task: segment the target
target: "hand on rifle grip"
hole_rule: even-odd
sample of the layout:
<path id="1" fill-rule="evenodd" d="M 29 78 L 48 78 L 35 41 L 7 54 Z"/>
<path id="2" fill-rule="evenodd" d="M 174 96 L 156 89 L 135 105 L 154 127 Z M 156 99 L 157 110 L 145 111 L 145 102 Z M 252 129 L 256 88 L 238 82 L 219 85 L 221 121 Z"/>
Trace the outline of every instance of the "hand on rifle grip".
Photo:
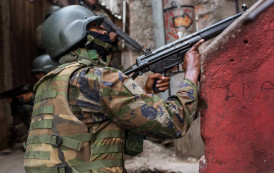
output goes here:
<path id="1" fill-rule="evenodd" d="M 169 88 L 170 82 L 170 77 L 176 75 L 179 71 L 179 66 L 177 65 L 172 68 L 165 71 L 164 75 L 162 75 L 162 80 L 158 79 L 155 79 L 153 85 L 153 89 L 154 93 L 164 92 Z M 157 84 L 161 86 L 159 87 L 157 87 Z M 161 80 L 160 81 L 160 82 L 157 81 Z"/>
<path id="2" fill-rule="evenodd" d="M 155 79 L 153 85 L 153 89 L 154 93 L 164 92 L 165 91 L 160 91 L 160 89 L 161 88 L 157 87 L 157 82 L 158 84 L 159 79 Z"/>
<path id="3" fill-rule="evenodd" d="M 160 73 L 157 73 L 149 75 L 148 79 L 144 88 L 144 91 L 145 89 L 146 93 L 151 94 L 156 94 L 160 92 L 163 92 L 169 88 L 170 78 L 171 77 L 165 77 L 161 74 Z"/>

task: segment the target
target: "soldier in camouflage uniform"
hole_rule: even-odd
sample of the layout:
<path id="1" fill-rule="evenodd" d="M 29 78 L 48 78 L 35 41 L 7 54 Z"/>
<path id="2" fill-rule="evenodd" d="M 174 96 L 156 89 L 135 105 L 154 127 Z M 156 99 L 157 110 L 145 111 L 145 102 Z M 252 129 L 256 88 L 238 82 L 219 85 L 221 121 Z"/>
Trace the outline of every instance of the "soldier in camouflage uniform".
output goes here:
<path id="1" fill-rule="evenodd" d="M 47 54 L 43 54 L 34 59 L 33 63 L 32 64 L 32 72 L 35 76 L 37 80 L 38 81 L 49 72 L 53 69 L 58 66 L 58 63 L 54 62 L 51 60 L 49 55 Z M 21 100 L 22 104 L 22 105 L 17 108 L 19 114 L 27 128 L 28 130 L 29 126 L 31 117 L 34 103 L 35 96 L 33 92 L 31 90 L 30 92 L 22 94 L 16 97 L 19 98 Z"/>
<path id="2" fill-rule="evenodd" d="M 19 115 L 21 119 L 24 123 L 26 126 L 28 130 L 30 123 L 34 102 L 35 96 L 33 92 L 30 90 L 29 92 L 19 95 L 16 97 L 18 101 L 15 102 L 17 103 L 14 109 L 16 110 L 15 112 Z M 43 54 L 45 55 L 41 55 L 34 59 L 32 66 L 32 71 L 34 74 L 38 82 L 38 80 L 39 80 L 58 65 L 58 63 L 54 62 L 51 60 L 49 55 L 47 54 Z"/>
<path id="3" fill-rule="evenodd" d="M 131 79 L 118 70 L 106 66 L 102 59 L 111 48 L 111 42 L 106 33 L 100 26 L 103 21 L 102 17 L 93 15 L 90 11 L 83 7 L 75 5 L 62 8 L 46 20 L 42 32 L 42 41 L 52 59 L 63 64 L 45 76 L 35 85 L 36 95 L 34 109 L 31 122 L 24 162 L 24 167 L 27 173 L 80 172 L 126 172 L 124 165 L 125 154 L 136 155 L 142 151 L 142 135 L 162 139 L 182 137 L 190 126 L 196 114 L 198 98 L 197 87 L 197 82 L 200 71 L 200 64 L 198 48 L 202 41 L 193 46 L 186 54 L 183 66 L 186 74 L 182 87 L 177 93 L 166 100 L 160 99 L 157 95 L 151 94 L 153 82 L 156 78 L 160 78 L 158 87 L 166 86 L 160 74 L 150 76 L 144 89 L 139 86 Z"/>
<path id="4" fill-rule="evenodd" d="M 23 141 L 24 142 L 27 138 L 27 130 L 29 129 L 32 112 L 34 103 L 35 96 L 33 92 L 32 91 L 32 86 L 31 86 L 27 84 L 21 89 L 25 91 L 23 92 L 19 92 L 23 94 L 19 94 L 14 96 L 9 96 L 8 95 L 7 100 L 11 107 L 11 113 L 13 117 L 13 127 L 11 130 L 12 135 L 12 139 L 11 142 L 14 143 L 19 143 L 20 148 Z M 32 71 L 37 79 L 37 81 L 58 65 L 58 63 L 54 62 L 51 60 L 49 55 L 45 54 L 44 55 L 38 56 L 33 62 L 32 67 Z"/>
<path id="5" fill-rule="evenodd" d="M 11 129 L 11 138 L 10 142 L 14 149 L 22 149 L 22 142 L 24 142 L 27 138 L 27 131 L 29 127 L 30 123 L 31 114 L 32 114 L 33 102 L 34 98 L 33 95 L 32 88 L 29 84 L 25 84 L 17 88 L 20 88 L 21 92 L 17 93 L 15 91 L 15 95 L 7 96 L 7 101 L 10 105 L 11 110 L 11 114 L 13 118 L 13 125 Z M 18 89 L 16 88 L 12 90 L 14 90 Z"/>
<path id="6" fill-rule="evenodd" d="M 32 64 L 32 72 L 35 76 L 37 80 L 38 81 L 49 72 L 53 69 L 59 65 L 59 63 L 57 63 L 51 60 L 50 56 L 47 54 L 43 54 L 34 59 L 33 63 Z"/>

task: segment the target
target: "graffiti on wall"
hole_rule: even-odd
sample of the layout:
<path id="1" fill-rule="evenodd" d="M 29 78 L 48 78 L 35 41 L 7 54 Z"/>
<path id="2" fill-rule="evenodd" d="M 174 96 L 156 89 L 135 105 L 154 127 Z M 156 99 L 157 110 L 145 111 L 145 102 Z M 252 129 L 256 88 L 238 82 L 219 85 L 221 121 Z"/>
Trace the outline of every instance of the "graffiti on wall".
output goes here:
<path id="1" fill-rule="evenodd" d="M 190 27 L 193 22 L 193 21 L 189 16 L 188 14 L 184 14 L 181 16 L 176 16 L 172 18 L 173 26 L 174 28 L 178 28 L 183 27 L 187 29 Z"/>
<path id="2" fill-rule="evenodd" d="M 242 84 L 241 88 L 239 85 L 235 90 L 235 86 L 232 90 L 229 86 L 227 89 L 226 93 L 225 100 L 228 101 L 232 100 L 240 102 L 246 100 L 251 98 L 249 97 L 256 98 L 260 98 L 264 91 L 269 97 L 273 97 L 274 85 L 271 81 L 264 81 L 260 86 L 260 88 L 257 88 L 257 92 L 255 92 L 254 88 L 250 89 L 251 85 L 247 85 L 246 83 L 242 83 Z M 253 85 L 254 87 L 254 84 Z"/>
<path id="3" fill-rule="evenodd" d="M 178 39 L 179 37 L 187 35 L 196 31 L 195 28 L 195 19 L 194 6 L 185 4 L 182 3 L 185 3 L 181 0 L 163 0 L 164 17 L 165 31 L 166 42 L 169 43 Z"/>

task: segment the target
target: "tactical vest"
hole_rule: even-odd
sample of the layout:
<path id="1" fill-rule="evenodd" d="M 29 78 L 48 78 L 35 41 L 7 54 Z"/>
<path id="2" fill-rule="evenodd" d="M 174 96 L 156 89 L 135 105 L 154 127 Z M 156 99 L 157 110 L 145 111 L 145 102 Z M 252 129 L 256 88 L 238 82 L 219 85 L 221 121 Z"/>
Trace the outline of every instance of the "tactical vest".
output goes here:
<path id="1" fill-rule="evenodd" d="M 72 172 L 76 173 L 81 172 L 91 172 L 92 170 L 104 167 L 119 167 L 123 166 L 123 160 L 100 160 L 90 161 L 90 155 L 94 152 L 105 152 L 103 149 L 103 151 L 93 149 L 92 144 L 94 140 L 117 137 L 121 138 L 125 138 L 125 132 L 120 130 L 115 130 L 96 133 L 97 134 L 88 133 L 88 129 L 86 125 L 76 118 L 76 117 L 72 112 L 68 100 L 68 90 L 69 80 L 75 71 L 85 66 L 78 63 L 70 63 L 59 67 L 46 75 L 35 85 L 36 94 L 34 107 L 32 115 L 32 119 L 29 131 L 29 135 L 26 144 L 26 150 L 24 158 L 24 168 L 27 173 L 65 173 Z M 124 148 L 113 146 L 108 146 L 109 152 L 121 152 Z"/>

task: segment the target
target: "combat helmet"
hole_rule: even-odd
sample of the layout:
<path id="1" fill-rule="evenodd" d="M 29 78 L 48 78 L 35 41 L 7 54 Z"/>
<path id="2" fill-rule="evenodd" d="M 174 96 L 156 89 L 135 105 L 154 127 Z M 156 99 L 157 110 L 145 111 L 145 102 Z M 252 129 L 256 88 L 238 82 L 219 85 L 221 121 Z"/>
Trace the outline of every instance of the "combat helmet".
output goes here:
<path id="1" fill-rule="evenodd" d="M 48 54 L 44 54 L 42 55 L 41 55 L 34 59 L 33 63 L 32 64 L 32 72 L 43 72 L 47 73 L 51 71 L 54 68 L 60 64 L 57 63 L 52 61 L 49 55 Z"/>
<path id="2" fill-rule="evenodd" d="M 46 19 L 53 13 L 59 10 L 60 9 L 62 8 L 56 5 L 53 5 L 51 6 L 46 10 L 45 15 L 45 19 Z"/>
<path id="3" fill-rule="evenodd" d="M 90 11 L 86 8 L 78 5 L 71 5 L 73 6 L 68 6 L 61 9 L 55 12 L 44 22 L 42 30 L 42 43 L 48 53 L 53 61 L 58 61 L 60 57 L 66 53 L 78 43 L 82 41 L 86 37 L 88 24 L 95 21 L 100 25 L 105 19 L 101 16 L 97 16 Z"/>

